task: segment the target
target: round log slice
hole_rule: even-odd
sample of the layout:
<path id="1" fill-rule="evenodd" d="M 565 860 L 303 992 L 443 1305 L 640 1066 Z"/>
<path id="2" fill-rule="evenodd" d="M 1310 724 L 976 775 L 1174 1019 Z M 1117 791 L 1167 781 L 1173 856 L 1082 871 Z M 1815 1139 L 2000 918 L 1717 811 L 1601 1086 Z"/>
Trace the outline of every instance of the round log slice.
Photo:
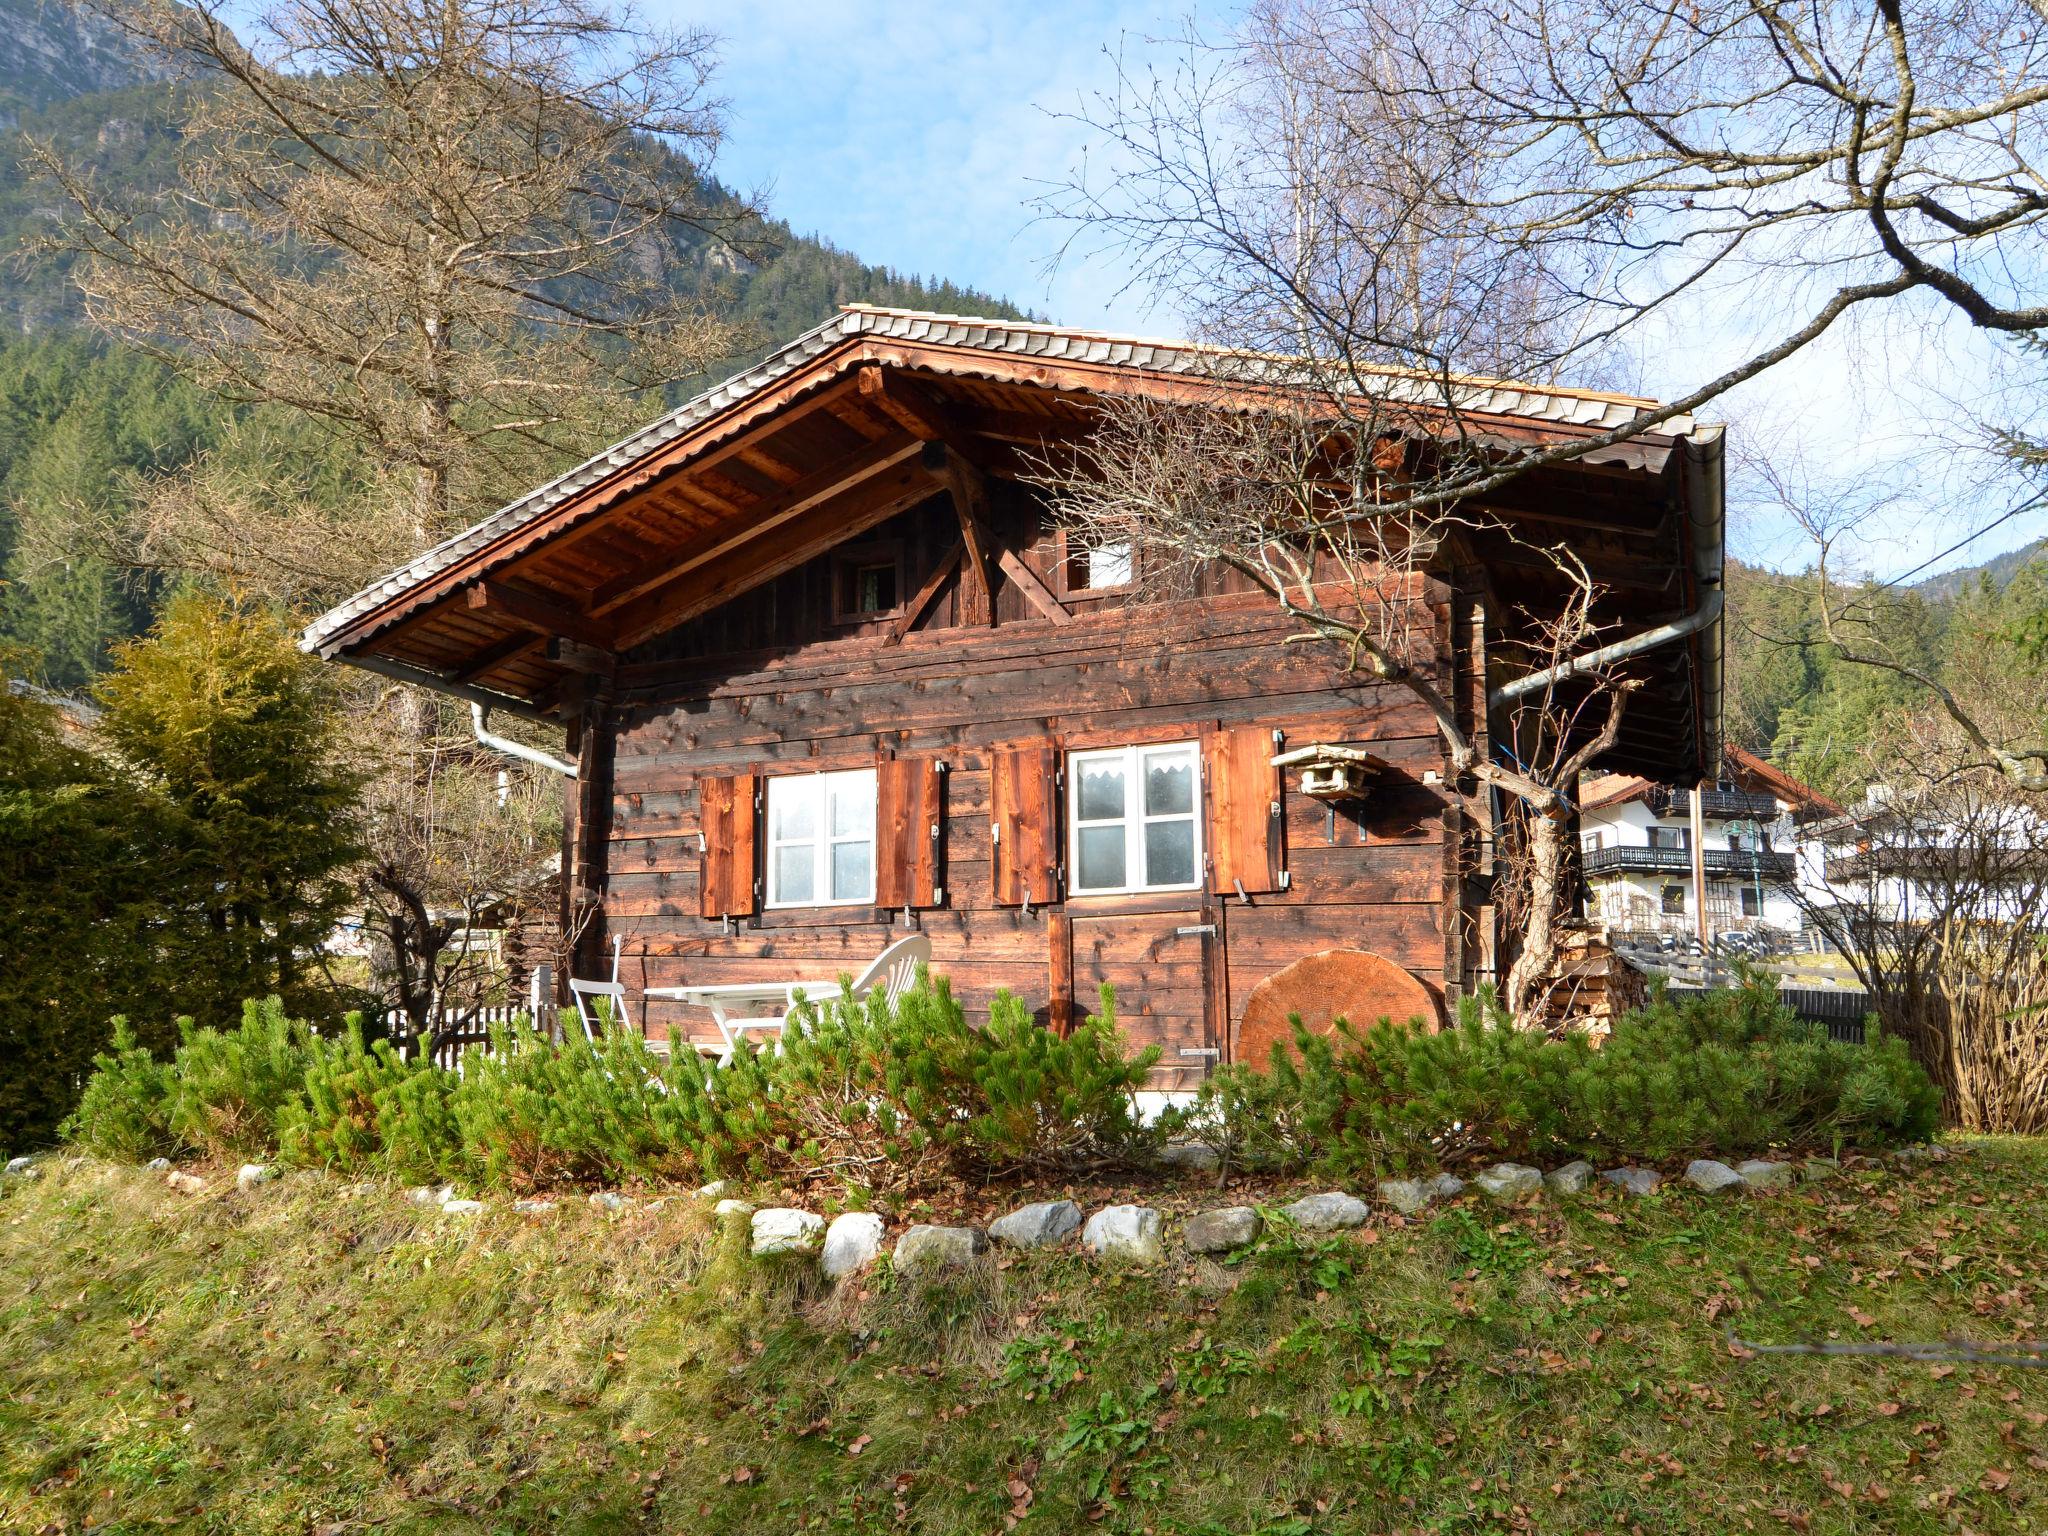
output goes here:
<path id="1" fill-rule="evenodd" d="M 1341 1016 L 1361 1028 L 1369 1028 L 1384 1016 L 1402 1024 L 1418 1016 L 1432 1033 L 1443 1026 L 1442 1007 L 1434 991 L 1398 965 L 1375 953 L 1353 950 L 1330 950 L 1302 958 L 1258 983 L 1248 996 L 1237 1037 L 1235 1059 L 1262 1071 L 1269 1067 L 1272 1044 L 1294 1039 L 1289 1015 L 1298 1014 L 1310 1032 L 1326 1035 L 1334 1032 L 1334 1021 Z"/>

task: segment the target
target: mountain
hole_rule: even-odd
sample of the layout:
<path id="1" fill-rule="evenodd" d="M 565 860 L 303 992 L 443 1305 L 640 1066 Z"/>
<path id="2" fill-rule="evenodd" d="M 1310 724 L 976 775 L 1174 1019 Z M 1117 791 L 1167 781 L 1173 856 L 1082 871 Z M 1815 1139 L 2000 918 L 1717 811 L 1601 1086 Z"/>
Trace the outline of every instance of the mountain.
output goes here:
<path id="1" fill-rule="evenodd" d="M 164 77 L 163 68 L 110 21 L 70 0 L 0 0 L 0 126 L 16 127 L 21 112 L 43 108 L 84 94 L 108 92 Z"/>
<path id="2" fill-rule="evenodd" d="M 1981 578 L 1987 578 L 1995 590 L 2004 590 L 2022 569 L 2035 560 L 2048 560 L 2048 538 L 2042 538 L 2022 547 L 2001 554 L 1981 564 L 1942 573 L 1915 584 L 1911 590 L 1930 600 L 1946 601 L 1977 585 Z"/>
<path id="3" fill-rule="evenodd" d="M 68 213 L 58 191 L 15 172 L 0 175 L 0 658 L 26 652 L 39 682 L 75 690 L 104 669 L 111 647 L 150 623 L 158 585 L 71 555 L 59 535 L 131 498 L 136 481 L 173 472 L 221 446 L 232 411 L 137 352 L 102 339 L 87 326 L 66 257 L 17 259 L 25 244 Z M 86 166 L 100 191 L 139 205 L 170 194 L 176 187 L 184 89 L 107 22 L 69 0 L 0 0 L 0 163 L 12 171 L 25 152 L 24 136 L 55 143 L 67 161 Z M 855 301 L 1017 318 L 1022 312 L 1002 300 L 938 279 L 902 275 L 772 221 L 750 242 L 751 260 L 695 231 L 679 231 L 653 258 L 675 292 L 710 302 L 746 327 L 753 347 L 708 372 L 719 378 Z M 703 385 L 700 378 L 671 386 L 672 399 Z M 677 175 L 698 174 L 678 158 Z"/>

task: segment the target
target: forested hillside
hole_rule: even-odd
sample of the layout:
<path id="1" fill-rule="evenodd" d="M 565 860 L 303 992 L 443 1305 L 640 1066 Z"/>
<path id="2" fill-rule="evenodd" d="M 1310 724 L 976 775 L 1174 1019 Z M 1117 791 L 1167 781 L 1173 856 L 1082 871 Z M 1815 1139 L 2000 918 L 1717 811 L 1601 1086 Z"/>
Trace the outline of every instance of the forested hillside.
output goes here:
<path id="1" fill-rule="evenodd" d="M 36 653 L 29 669 L 54 687 L 77 688 L 102 670 L 108 646 L 138 632 L 154 609 L 160 583 L 144 571 L 118 571 L 95 554 L 91 534 L 144 477 L 177 470 L 205 452 L 250 452 L 246 434 L 229 432 L 240 408 L 183 385 L 168 367 L 92 331 L 65 255 L 33 250 L 65 214 L 63 194 L 26 171 L 0 178 L 0 401 L 0 643 Z M 51 143 L 88 168 L 98 190 L 146 204 L 172 185 L 182 120 L 181 90 L 108 26 L 66 0 L 0 0 L 0 114 L 11 172 L 33 140 Z M 671 288 L 709 303 L 740 324 L 746 349 L 667 391 L 671 400 L 822 320 L 849 301 L 1015 317 L 1021 312 L 1002 300 L 943 281 L 896 273 L 769 219 L 748 232 L 745 255 L 686 230 L 664 250 L 648 253 Z M 266 446 L 275 451 L 278 431 L 295 433 L 306 460 L 321 459 L 311 428 L 265 421 Z M 637 410 L 651 416 L 664 402 L 650 397 Z M 677 175 L 695 174 L 678 158 Z"/>

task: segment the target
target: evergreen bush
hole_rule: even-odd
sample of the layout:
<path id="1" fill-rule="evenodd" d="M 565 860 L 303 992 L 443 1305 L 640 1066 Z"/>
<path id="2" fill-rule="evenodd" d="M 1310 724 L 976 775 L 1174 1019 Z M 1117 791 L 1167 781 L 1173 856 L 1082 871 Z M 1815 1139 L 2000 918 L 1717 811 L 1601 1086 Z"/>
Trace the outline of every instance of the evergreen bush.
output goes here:
<path id="1" fill-rule="evenodd" d="M 98 1155 L 113 1159 L 139 1162 L 177 1150 L 169 1119 L 175 1074 L 170 1063 L 157 1061 L 146 1047 L 140 1046 L 126 1016 L 116 1016 L 112 1022 L 113 1035 L 110 1047 L 93 1058 L 94 1069 L 74 1109 L 60 1129 L 66 1138 Z"/>
<path id="2" fill-rule="evenodd" d="M 365 1045 L 361 1015 L 349 1014 L 339 1037 L 309 1039 L 301 1091 L 282 1105 L 277 1116 L 279 1158 L 286 1162 L 355 1175 L 383 1171 L 415 1181 L 450 1179 L 462 1172 L 461 1142 L 448 1102 L 455 1080 L 422 1055 L 406 1060 L 383 1038 Z"/>
<path id="3" fill-rule="evenodd" d="M 247 1000 L 239 1028 L 229 1031 L 195 1027 L 189 1018 L 179 1020 L 182 1042 L 172 1063 L 169 1129 L 179 1145 L 208 1156 L 257 1157 L 276 1147 L 280 1115 L 303 1092 L 312 1050 L 308 1024 L 289 1018 L 279 997 Z"/>
<path id="4" fill-rule="evenodd" d="M 446 1101 L 469 1173 L 483 1184 L 522 1193 L 571 1182 L 615 1182 L 634 1177 L 682 1177 L 696 1172 L 706 1076 L 689 1052 L 667 1069 L 638 1035 L 609 1024 L 596 1043 L 574 1029 L 560 1046 L 522 1025 L 494 1030 L 491 1052 L 470 1054 Z M 418 1110 L 431 1109 L 423 1097 L 409 1101 Z"/>
<path id="5" fill-rule="evenodd" d="M 1648 1007 L 1619 1020 L 1602 1045 L 1577 1032 L 1556 1037 L 1517 1028 L 1489 990 L 1462 1001 L 1456 1026 L 1434 1034 L 1385 1021 L 1363 1031 L 1342 1020 L 1330 1036 L 1312 1035 L 1297 1023 L 1293 1044 L 1277 1045 L 1264 1075 L 1239 1064 L 1218 1071 L 1176 1126 L 1208 1139 L 1239 1165 L 1284 1170 L 1315 1168 L 1348 1178 L 1379 1170 L 1409 1171 L 1479 1155 L 1542 1163 L 1574 1157 L 1653 1160 L 1708 1154 L 1730 1156 L 1788 1146 L 1879 1145 L 1927 1137 L 1938 1125 L 1939 1093 L 1899 1041 L 1873 1030 L 1863 1046 L 1836 1042 L 1782 1004 L 1768 978 L 1678 1001 L 1661 991 Z"/>

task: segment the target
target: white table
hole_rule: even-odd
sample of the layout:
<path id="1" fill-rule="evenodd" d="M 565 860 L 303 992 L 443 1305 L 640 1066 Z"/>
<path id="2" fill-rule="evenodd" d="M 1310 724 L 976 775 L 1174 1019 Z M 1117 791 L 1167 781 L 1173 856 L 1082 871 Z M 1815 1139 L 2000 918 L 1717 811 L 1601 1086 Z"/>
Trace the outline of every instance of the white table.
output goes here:
<path id="1" fill-rule="evenodd" d="M 750 1033 L 765 1034 L 771 1031 L 779 1038 L 789 1011 L 795 1006 L 798 991 L 809 993 L 819 986 L 814 979 L 801 980 L 727 983 L 710 985 L 644 988 L 645 998 L 675 1001 L 709 1010 L 724 1042 L 718 1057 L 718 1066 L 728 1065 L 742 1041 Z"/>

